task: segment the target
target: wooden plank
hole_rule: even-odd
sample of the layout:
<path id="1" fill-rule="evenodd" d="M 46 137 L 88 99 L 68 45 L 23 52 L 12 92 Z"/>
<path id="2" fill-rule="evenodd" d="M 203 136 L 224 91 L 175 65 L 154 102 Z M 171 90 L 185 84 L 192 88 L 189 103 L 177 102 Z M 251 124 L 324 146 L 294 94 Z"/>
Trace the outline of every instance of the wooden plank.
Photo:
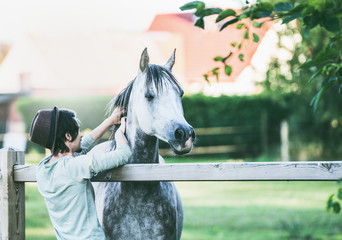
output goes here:
<path id="1" fill-rule="evenodd" d="M 17 151 L 10 149 L 2 149 L 0 152 L 0 168 L 1 172 L 0 187 L 0 193 L 1 235 L 1 239 L 6 239 L 25 240 L 25 183 L 21 182 L 14 182 L 14 170 L 13 166 L 16 164 L 23 165 L 24 163 L 24 152 Z"/>
<path id="2" fill-rule="evenodd" d="M 342 161 L 334 161 L 332 162 L 249 162 L 227 163 L 205 163 L 151 164 L 129 164 L 104 173 L 94 177 L 93 181 L 160 181 L 336 181 L 342 177 Z M 15 173 L 14 175 L 15 181 L 36 181 L 35 174 L 35 170 L 36 166 L 15 166 Z"/>

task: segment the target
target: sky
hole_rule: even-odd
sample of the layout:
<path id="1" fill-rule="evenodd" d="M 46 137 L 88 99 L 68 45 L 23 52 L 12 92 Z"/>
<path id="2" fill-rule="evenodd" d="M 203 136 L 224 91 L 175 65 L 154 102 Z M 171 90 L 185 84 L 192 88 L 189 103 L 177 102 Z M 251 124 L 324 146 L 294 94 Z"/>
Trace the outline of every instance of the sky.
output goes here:
<path id="1" fill-rule="evenodd" d="M 127 31 L 142 31 L 148 28 L 154 17 L 157 13 L 174 13 L 181 12 L 179 7 L 191 1 L 187 0 L 129 0 L 37 0 L 0 0 L 0 41 L 5 42 L 12 42 L 19 36 L 24 33 L 34 32 L 35 33 L 72 32 L 120 30 Z M 206 0 L 207 7 L 229 7 L 238 8 L 242 6 L 245 0 Z"/>

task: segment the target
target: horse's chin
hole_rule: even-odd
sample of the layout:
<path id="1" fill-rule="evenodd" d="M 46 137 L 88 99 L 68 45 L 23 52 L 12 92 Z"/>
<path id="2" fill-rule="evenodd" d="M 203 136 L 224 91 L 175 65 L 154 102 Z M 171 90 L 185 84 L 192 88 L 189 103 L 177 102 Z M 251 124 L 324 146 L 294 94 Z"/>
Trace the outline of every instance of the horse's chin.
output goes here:
<path id="1" fill-rule="evenodd" d="M 180 150 L 178 150 L 171 145 L 170 145 L 173 152 L 178 155 L 183 155 L 189 153 L 192 149 L 192 147 L 188 148 L 184 148 Z"/>
<path id="2" fill-rule="evenodd" d="M 169 141 L 169 144 L 173 152 L 178 155 L 183 155 L 188 153 L 192 150 L 193 146 L 193 139 L 191 136 L 185 143 L 181 143 L 177 141 Z"/>

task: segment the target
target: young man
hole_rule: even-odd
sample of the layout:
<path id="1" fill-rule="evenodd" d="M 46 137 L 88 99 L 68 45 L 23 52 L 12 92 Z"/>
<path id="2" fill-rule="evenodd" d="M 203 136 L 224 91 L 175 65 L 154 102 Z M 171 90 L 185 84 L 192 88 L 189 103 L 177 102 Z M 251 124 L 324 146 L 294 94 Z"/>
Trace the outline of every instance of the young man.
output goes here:
<path id="1" fill-rule="evenodd" d="M 102 171 L 120 166 L 126 163 L 131 155 L 131 151 L 125 136 L 125 118 L 119 119 L 124 110 L 115 109 L 112 115 L 105 120 L 96 128 L 83 138 L 81 132 L 80 134 L 78 121 L 74 112 L 67 110 L 60 110 L 56 107 L 52 110 L 42 110 L 38 111 L 32 123 L 30 133 L 30 140 L 51 150 L 52 155 L 45 158 L 38 164 L 36 176 L 38 188 L 46 203 L 48 211 L 58 240 L 95 240 L 105 240 L 105 235 L 99 223 L 95 207 L 95 200 L 93 188 L 89 179 L 93 176 Z M 94 155 L 85 155 L 96 143 L 110 126 L 122 123 L 115 136 L 117 146 L 115 150 L 110 152 Z"/>

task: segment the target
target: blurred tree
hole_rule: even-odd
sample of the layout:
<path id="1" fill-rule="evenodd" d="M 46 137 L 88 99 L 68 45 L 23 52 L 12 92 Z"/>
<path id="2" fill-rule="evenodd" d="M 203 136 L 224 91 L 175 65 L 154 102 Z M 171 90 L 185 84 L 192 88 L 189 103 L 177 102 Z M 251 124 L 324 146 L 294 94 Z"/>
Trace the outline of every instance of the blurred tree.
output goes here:
<path id="1" fill-rule="evenodd" d="M 320 102 L 321 118 L 329 119 L 333 127 L 339 124 L 341 117 L 340 106 L 342 94 L 342 37 L 341 30 L 342 8 L 342 0 L 307 0 L 299 1 L 290 0 L 281 2 L 277 1 L 265 2 L 260 1 L 254 4 L 250 4 L 246 0 L 246 6 L 239 11 L 233 9 L 207 8 L 204 2 L 200 1 L 190 2 L 182 6 L 180 10 L 195 10 L 194 14 L 197 18 L 195 26 L 205 29 L 204 17 L 216 15 L 216 23 L 220 26 L 220 31 L 225 30 L 228 26 L 235 27 L 243 32 L 241 41 L 229 43 L 240 50 L 245 41 L 259 42 L 259 36 L 250 27 L 260 28 L 267 21 L 281 21 L 284 25 L 296 21 L 296 27 L 287 27 L 284 32 L 280 32 L 281 36 L 292 35 L 298 33 L 302 36 L 302 41 L 296 45 L 293 51 L 293 58 L 285 64 L 287 72 L 283 71 L 284 64 L 277 59 L 273 59 L 263 85 L 266 92 L 281 93 L 295 93 L 299 95 L 312 96 L 311 104 L 316 112 Z M 327 209 L 339 213 L 341 209 L 342 193 L 342 188 L 338 188 L 337 195 L 333 194 L 328 198 Z M 235 55 L 231 53 L 214 57 L 214 61 L 221 62 L 226 74 L 230 75 L 233 70 L 228 61 Z M 209 76 L 215 76 L 217 79 L 218 67 L 203 76 L 209 82 Z M 243 56 L 238 50 L 235 54 L 243 62 Z M 247 19 L 253 24 L 245 24 Z"/>
<path id="2" fill-rule="evenodd" d="M 300 64 L 300 69 L 310 70 L 312 73 L 308 80 L 309 84 L 319 77 L 323 80 L 319 82 L 319 89 L 313 98 L 311 103 L 315 111 L 322 96 L 328 89 L 332 88 L 342 96 L 342 57 L 341 52 L 342 40 L 341 27 L 340 22 L 342 18 L 342 0 L 310 0 L 308 1 L 295 1 L 279 2 L 275 3 L 271 2 L 261 2 L 251 5 L 247 5 L 240 12 L 232 9 L 210 8 L 206 8 L 205 2 L 199 1 L 188 2 L 179 9 L 183 10 L 195 10 L 194 14 L 197 18 L 195 26 L 205 29 L 204 18 L 213 15 L 217 15 L 216 21 L 219 25 L 221 31 L 232 25 L 244 32 L 240 42 L 232 42 L 231 45 L 239 49 L 243 46 L 244 41 L 248 40 L 258 42 L 260 37 L 242 20 L 247 19 L 252 21 L 252 26 L 256 28 L 261 28 L 264 22 L 269 21 L 281 20 L 284 25 L 298 19 L 298 28 L 303 37 L 303 43 L 306 48 L 304 52 L 307 58 L 305 63 Z M 226 74 L 230 75 L 232 71 L 232 67 L 226 61 L 234 55 L 230 53 L 226 56 L 216 56 L 213 61 L 222 62 Z M 322 42 L 311 39 L 310 32 L 316 28 L 321 28 L 326 38 L 321 38 Z M 210 72 L 211 75 L 217 75 L 217 67 Z M 243 61 L 243 54 L 237 52 L 239 60 Z M 210 74 L 205 74 L 205 78 L 208 82 Z"/>

